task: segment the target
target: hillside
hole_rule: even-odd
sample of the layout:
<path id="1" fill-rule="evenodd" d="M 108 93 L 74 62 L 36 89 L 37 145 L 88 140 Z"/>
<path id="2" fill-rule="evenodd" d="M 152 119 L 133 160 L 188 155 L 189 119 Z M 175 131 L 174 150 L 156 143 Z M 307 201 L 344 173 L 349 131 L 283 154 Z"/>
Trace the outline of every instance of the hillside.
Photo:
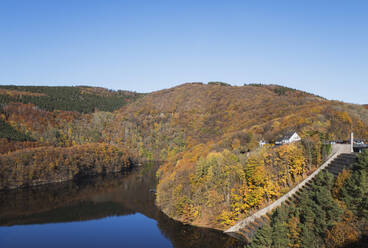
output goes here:
<path id="1" fill-rule="evenodd" d="M 82 113 L 90 113 L 97 109 L 103 111 L 112 111 L 117 109 L 129 102 L 133 101 L 142 94 L 126 91 L 114 91 L 98 87 L 81 86 L 73 87 L 59 87 L 37 86 L 18 86 L 6 85 L 4 86 L 0 86 L 0 106 L 12 102 L 19 102 L 25 104 L 31 103 L 44 110 L 51 111 L 57 110 L 68 111 L 76 111 Z"/>
<path id="2" fill-rule="evenodd" d="M 65 141 L 63 141 L 63 131 L 67 132 L 73 122 L 80 120 L 92 119 L 93 113 L 108 113 L 118 109 L 125 105 L 138 99 L 142 94 L 126 91 L 114 91 L 103 88 L 97 87 L 80 86 L 76 87 L 57 87 L 35 86 L 16 86 L 6 85 L 0 87 L 0 142 L 2 145 L 0 153 L 16 150 L 14 147 L 21 147 L 20 143 L 23 142 L 25 147 L 34 146 L 32 142 L 25 142 L 26 141 L 38 141 L 42 143 L 56 145 L 65 145 Z"/>
<path id="3" fill-rule="evenodd" d="M 250 85 L 239 87 L 212 84 L 208 85 L 195 83 L 181 85 L 173 88 L 147 94 L 132 104 L 127 105 L 116 112 L 105 130 L 103 139 L 112 141 L 117 143 L 121 142 L 133 150 L 138 151 L 140 157 L 158 160 L 167 160 L 183 150 L 189 151 L 194 145 L 211 143 L 216 146 L 214 150 L 219 151 L 236 148 L 240 153 L 256 148 L 261 137 L 270 143 L 291 131 L 298 131 L 302 138 L 306 137 L 312 141 L 317 140 L 321 142 L 325 140 L 345 140 L 349 138 L 351 126 L 353 125 L 356 137 L 364 138 L 368 136 L 366 128 L 368 121 L 368 111 L 360 106 L 334 101 L 329 101 L 314 95 L 276 85 Z"/>
<path id="4" fill-rule="evenodd" d="M 148 94 L 133 104 L 127 105 L 117 112 L 109 128 L 115 136 L 107 135 L 105 139 L 123 143 L 131 149 L 138 152 L 140 158 L 163 160 L 167 161 L 158 172 L 160 180 L 157 190 L 157 204 L 170 216 L 185 222 L 212 227 L 223 228 L 280 196 L 317 166 L 328 154 L 328 147 L 322 144 L 329 140 L 347 140 L 353 125 L 356 137 L 367 138 L 368 111 L 360 106 L 334 101 L 330 101 L 314 95 L 276 85 L 250 85 L 235 87 L 219 84 L 206 85 L 198 83 L 181 85 L 173 88 Z M 262 138 L 271 142 L 290 131 L 297 131 L 304 140 L 301 144 L 294 146 L 258 149 L 258 141 Z"/>
<path id="5" fill-rule="evenodd" d="M 0 86 L 1 110 L 1 136 L 2 149 L 2 153 L 28 147 L 36 147 L 46 145 L 66 147 L 96 142 L 105 142 L 123 146 L 142 160 L 165 160 L 172 164 L 200 144 L 208 148 L 207 152 L 228 150 L 243 154 L 258 147 L 258 142 L 261 138 L 271 142 L 290 131 L 297 131 L 304 140 L 314 145 L 319 145 L 325 140 L 348 139 L 352 123 L 356 137 L 367 138 L 368 110 L 359 106 L 332 101 L 304 92 L 276 85 L 262 85 L 256 84 L 237 87 L 215 82 L 207 85 L 199 83 L 188 83 L 172 88 L 143 95 L 124 91 L 112 91 L 101 88 L 83 87 Z M 200 156 L 206 156 L 206 151 L 200 151 Z M 111 112 L 102 111 L 116 109 L 121 106 L 118 110 Z M 168 170 L 171 166 L 165 166 Z M 310 164 L 312 159 L 309 155 Z"/>
<path id="6" fill-rule="evenodd" d="M 359 129 L 361 125 L 360 120 L 367 121 L 367 111 L 357 105 L 350 105 L 338 102 L 328 101 L 320 97 L 303 92 L 275 85 L 253 85 L 237 87 L 218 85 L 205 85 L 196 83 L 181 85 L 173 88 L 152 93 L 138 100 L 135 104 L 131 104 L 119 111 L 125 115 L 134 114 L 135 119 L 157 120 L 170 119 L 173 125 L 185 131 L 186 135 L 201 141 L 205 141 L 222 138 L 226 134 L 247 130 L 268 140 L 274 139 L 289 130 L 296 130 L 306 132 L 318 132 L 330 135 L 332 139 L 346 139 L 350 132 L 339 126 L 346 124 L 350 126 L 350 122 L 358 122 L 356 128 L 360 135 L 368 135 Z"/>
<path id="7" fill-rule="evenodd" d="M 63 87 L 59 89 L 5 86 L 2 92 L 2 124 L 8 131 L 3 132 L 2 146 L 3 160 L 9 165 L 4 173 L 13 175 L 12 185 L 33 184 L 33 179 L 11 170 L 16 165 L 20 168 L 32 164 L 31 172 L 43 180 L 58 178 L 53 175 L 55 166 L 48 164 L 52 159 L 46 158 L 37 165 L 30 154 L 40 152 L 39 146 L 55 147 L 72 160 L 82 159 L 83 155 L 77 158 L 70 154 L 70 147 L 79 147 L 80 151 L 91 148 L 93 152 L 100 142 L 106 151 L 91 159 L 104 160 L 109 151 L 117 155 L 114 167 L 122 163 L 127 166 L 128 161 L 145 160 L 165 161 L 157 173 L 159 180 L 156 203 L 169 217 L 188 223 L 220 229 L 225 228 L 278 198 L 313 171 L 329 155 L 330 147 L 325 141 L 334 140 L 348 140 L 352 126 L 356 138 L 368 139 L 368 110 L 363 106 L 328 100 L 312 94 L 276 85 L 258 85 L 231 86 L 224 83 L 215 82 L 210 84 L 190 83 L 144 95 L 132 93 L 114 92 L 98 88 L 74 87 Z M 271 143 L 291 131 L 297 131 L 303 140 L 293 145 L 275 147 L 268 145 L 259 149 L 258 140 L 263 139 Z M 73 178 L 81 169 L 84 174 L 86 165 L 83 160 L 83 169 L 72 162 L 72 173 L 62 178 Z M 76 105 L 67 105 L 74 90 L 77 95 Z M 103 172 L 101 161 L 96 169 L 88 169 L 94 173 Z M 99 100 L 118 102 L 106 107 Z M 49 99 L 61 99 L 54 102 L 48 107 Z M 93 99 L 83 105 L 87 95 Z M 117 149 L 123 150 L 125 155 L 116 154 Z M 50 167 L 48 174 L 41 172 Z M 23 159 L 17 161 L 15 153 Z M 22 179 L 16 180 L 15 175 Z"/>
<path id="8" fill-rule="evenodd" d="M 111 111 L 115 110 L 128 103 L 134 101 L 143 94 L 125 91 L 114 91 L 101 88 L 83 86 L 73 87 L 10 86 L 0 86 L 0 189 L 21 187 L 69 180 L 78 176 L 98 174 L 118 171 L 132 166 L 133 158 L 122 146 L 104 143 L 99 132 L 103 129 L 103 122 L 106 116 L 112 115 Z M 72 129 L 83 130 L 83 135 L 79 131 L 78 138 L 71 139 Z M 91 128 L 85 127 L 88 122 Z"/>

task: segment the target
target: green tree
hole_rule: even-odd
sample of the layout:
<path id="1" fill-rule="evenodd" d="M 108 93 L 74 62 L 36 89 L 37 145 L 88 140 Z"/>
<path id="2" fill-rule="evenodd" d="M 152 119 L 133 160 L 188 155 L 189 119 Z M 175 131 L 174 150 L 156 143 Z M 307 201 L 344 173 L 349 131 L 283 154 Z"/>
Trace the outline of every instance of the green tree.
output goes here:
<path id="1" fill-rule="evenodd" d="M 263 226 L 256 234 L 252 241 L 248 247 L 251 248 L 256 248 L 260 247 L 264 248 L 268 248 L 272 247 L 272 229 L 269 223 L 267 223 L 263 225 Z"/>
<path id="2" fill-rule="evenodd" d="M 287 221 L 288 216 L 288 212 L 287 207 L 281 207 L 277 208 L 274 214 L 273 213 L 272 224 L 273 228 L 272 237 L 272 247 L 281 248 L 287 247 L 289 244 Z"/>

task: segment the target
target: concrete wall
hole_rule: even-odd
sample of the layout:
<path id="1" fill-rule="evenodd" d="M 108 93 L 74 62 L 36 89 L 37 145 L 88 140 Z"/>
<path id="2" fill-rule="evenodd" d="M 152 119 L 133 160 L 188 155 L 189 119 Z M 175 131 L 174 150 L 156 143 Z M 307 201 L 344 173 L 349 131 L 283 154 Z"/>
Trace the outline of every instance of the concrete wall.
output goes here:
<path id="1" fill-rule="evenodd" d="M 232 232 L 236 232 L 245 227 L 250 223 L 252 223 L 254 220 L 263 216 L 274 209 L 278 207 L 285 201 L 292 196 L 307 183 L 311 180 L 322 170 L 330 164 L 336 157 L 342 153 L 350 153 L 350 144 L 336 144 L 332 146 L 332 151 L 331 155 L 327 161 L 323 163 L 320 167 L 309 176 L 291 190 L 287 193 L 271 204 L 264 208 L 258 211 L 252 215 L 240 221 L 236 224 L 224 232 L 228 233 Z"/>

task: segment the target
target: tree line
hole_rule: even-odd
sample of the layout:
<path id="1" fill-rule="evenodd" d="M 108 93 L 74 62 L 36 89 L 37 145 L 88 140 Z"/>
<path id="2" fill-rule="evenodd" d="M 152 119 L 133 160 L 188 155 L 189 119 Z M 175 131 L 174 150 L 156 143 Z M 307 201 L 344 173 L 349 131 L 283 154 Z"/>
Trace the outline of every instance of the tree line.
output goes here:
<path id="1" fill-rule="evenodd" d="M 57 87 L 35 86 L 0 86 L 0 105 L 4 105 L 13 102 L 20 102 L 26 104 L 31 103 L 40 108 L 49 111 L 59 110 L 68 111 L 76 111 L 82 113 L 89 113 L 93 112 L 97 109 L 103 111 L 113 111 L 121 107 L 130 101 L 134 100 L 140 96 L 140 94 L 122 91 L 109 91 L 106 93 L 106 89 L 92 90 L 92 87 Z M 35 94 L 24 94 L 24 92 L 29 92 Z"/>

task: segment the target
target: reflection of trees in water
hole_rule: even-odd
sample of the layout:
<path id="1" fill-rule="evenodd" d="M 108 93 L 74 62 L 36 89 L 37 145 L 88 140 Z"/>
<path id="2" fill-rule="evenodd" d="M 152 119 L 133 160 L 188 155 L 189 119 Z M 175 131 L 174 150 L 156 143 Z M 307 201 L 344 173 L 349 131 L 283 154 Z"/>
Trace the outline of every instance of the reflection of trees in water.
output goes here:
<path id="1" fill-rule="evenodd" d="M 32 224 L 79 221 L 102 218 L 109 216 L 132 214 L 138 212 L 150 218 L 157 220 L 157 224 L 163 235 L 170 239 L 173 245 L 178 248 L 191 247 L 234 247 L 236 243 L 235 240 L 219 231 L 200 228 L 182 224 L 171 219 L 161 213 L 154 204 L 154 196 L 150 189 L 155 188 L 156 182 L 155 172 L 158 165 L 151 164 L 145 166 L 141 169 L 117 175 L 101 176 L 82 179 L 77 182 L 73 181 L 25 189 L 19 189 L 7 192 L 5 191 L 0 192 L 0 225 Z"/>
<path id="2" fill-rule="evenodd" d="M 94 204 L 93 197 L 109 192 L 116 189 L 118 185 L 122 183 L 124 178 L 128 178 L 130 176 L 118 175 L 115 177 L 110 176 L 104 177 L 100 176 L 81 180 L 79 182 L 71 181 L 55 184 L 24 189 L 20 189 L 9 191 L 0 191 L 0 197 L 2 200 L 0 203 L 0 224 L 24 224 L 24 220 L 28 217 L 38 214 L 61 210 L 67 208 L 76 210 L 87 204 Z M 60 216 L 62 222 L 63 215 L 61 211 Z"/>

